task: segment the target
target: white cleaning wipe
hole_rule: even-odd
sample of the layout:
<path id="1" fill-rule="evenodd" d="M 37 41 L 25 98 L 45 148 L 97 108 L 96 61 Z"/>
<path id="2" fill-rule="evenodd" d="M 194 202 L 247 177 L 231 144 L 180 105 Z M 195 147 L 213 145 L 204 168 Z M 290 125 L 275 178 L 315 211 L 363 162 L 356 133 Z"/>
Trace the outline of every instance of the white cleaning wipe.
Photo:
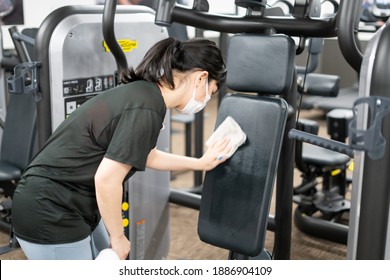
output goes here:
<path id="1" fill-rule="evenodd" d="M 206 142 L 206 146 L 208 147 L 215 141 L 220 141 L 227 137 L 231 140 L 229 144 L 232 148 L 229 154 L 222 155 L 229 159 L 235 152 L 246 140 L 247 136 L 242 130 L 238 123 L 229 115 L 218 127 Z"/>
<path id="2" fill-rule="evenodd" d="M 95 260 L 118 260 L 120 259 L 118 255 L 111 249 L 103 249 L 96 258 Z"/>

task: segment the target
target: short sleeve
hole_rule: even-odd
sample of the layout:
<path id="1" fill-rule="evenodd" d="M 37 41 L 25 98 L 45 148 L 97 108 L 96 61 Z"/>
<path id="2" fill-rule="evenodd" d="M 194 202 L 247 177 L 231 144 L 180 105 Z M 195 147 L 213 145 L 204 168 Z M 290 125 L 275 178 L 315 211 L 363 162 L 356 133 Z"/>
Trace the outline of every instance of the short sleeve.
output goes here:
<path id="1" fill-rule="evenodd" d="M 106 157 L 119 162 L 130 165 L 137 170 L 144 170 L 146 165 L 147 158 L 150 152 L 156 145 L 160 130 L 161 130 L 163 121 L 158 113 L 149 109 L 138 108 L 136 109 L 124 110 L 112 134 L 112 137 L 105 155 Z"/>

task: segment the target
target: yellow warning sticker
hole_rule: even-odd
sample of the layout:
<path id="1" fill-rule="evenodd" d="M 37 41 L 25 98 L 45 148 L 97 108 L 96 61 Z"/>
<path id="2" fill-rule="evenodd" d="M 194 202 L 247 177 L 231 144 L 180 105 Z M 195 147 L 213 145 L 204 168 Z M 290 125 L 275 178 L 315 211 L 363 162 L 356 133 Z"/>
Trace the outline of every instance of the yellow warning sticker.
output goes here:
<path id="1" fill-rule="evenodd" d="M 348 168 L 350 171 L 354 171 L 354 161 L 352 160 Z"/>
<path id="2" fill-rule="evenodd" d="M 124 52 L 130 52 L 135 49 L 138 48 L 138 42 L 137 40 L 123 39 L 118 39 L 117 41 L 118 43 L 121 47 Z M 103 45 L 106 52 L 110 52 L 110 50 L 106 42 L 104 41 L 103 40 Z"/>
<path id="3" fill-rule="evenodd" d="M 339 169 L 334 169 L 336 170 L 332 170 L 331 173 L 332 176 L 335 176 L 341 173 L 341 170 Z"/>

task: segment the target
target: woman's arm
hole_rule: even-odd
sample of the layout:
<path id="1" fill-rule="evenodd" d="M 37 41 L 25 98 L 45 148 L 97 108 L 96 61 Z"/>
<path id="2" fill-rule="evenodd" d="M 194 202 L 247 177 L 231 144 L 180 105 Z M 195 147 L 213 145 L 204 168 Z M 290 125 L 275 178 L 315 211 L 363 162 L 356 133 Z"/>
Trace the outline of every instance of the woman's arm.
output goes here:
<path id="1" fill-rule="evenodd" d="M 178 155 L 173 154 L 154 149 L 150 152 L 148 157 L 146 166 L 153 169 L 162 170 L 176 171 L 181 170 L 203 170 L 207 171 L 213 169 L 218 165 L 226 160 L 226 157 L 219 157 L 229 152 L 231 148 L 230 148 L 228 139 L 225 139 L 219 143 L 213 143 L 208 149 L 202 157 L 198 159 L 196 158 Z"/>
<path id="2" fill-rule="evenodd" d="M 122 220 L 122 212 L 121 208 L 122 202 L 123 188 L 122 184 L 125 177 L 132 167 L 130 166 L 104 157 L 98 168 L 94 178 L 98 207 L 104 223 L 109 233 L 111 246 L 121 259 L 125 259 L 130 251 L 130 242 L 124 234 L 124 230 Z"/>

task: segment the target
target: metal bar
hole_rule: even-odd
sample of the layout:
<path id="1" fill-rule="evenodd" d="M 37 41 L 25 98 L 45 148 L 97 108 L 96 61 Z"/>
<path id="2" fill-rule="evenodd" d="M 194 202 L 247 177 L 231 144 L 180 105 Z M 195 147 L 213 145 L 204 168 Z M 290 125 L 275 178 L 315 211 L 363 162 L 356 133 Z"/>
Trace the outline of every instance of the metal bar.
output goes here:
<path id="1" fill-rule="evenodd" d="M 17 53 L 21 63 L 30 61 L 30 58 L 26 49 L 25 45 L 18 39 L 14 35 L 19 32 L 18 31 L 16 26 L 13 26 L 9 28 L 9 32 Z"/>
<path id="2" fill-rule="evenodd" d="M 336 27 L 336 18 L 316 19 L 305 18 L 283 17 L 261 17 L 259 16 L 243 17 L 224 15 L 209 14 L 204 12 L 194 10 L 179 6 L 174 6 L 172 10 L 171 19 L 173 21 L 198 28 L 228 33 L 263 33 L 272 28 L 277 32 L 292 36 L 323 37 L 332 37 L 337 36 Z M 165 25 L 170 23 L 156 22 L 158 24 Z"/>
<path id="3" fill-rule="evenodd" d="M 227 53 L 229 42 L 229 35 L 226 33 L 220 33 L 219 40 L 219 47 L 223 56 L 226 61 L 227 58 Z M 218 105 L 219 105 L 222 99 L 227 93 L 228 89 L 226 83 L 224 83 L 218 91 Z"/>
<path id="4" fill-rule="evenodd" d="M 359 21 L 360 17 L 361 1 L 351 0 L 345 0 L 340 2 L 340 7 L 339 11 L 337 24 L 338 34 L 338 40 L 340 49 L 344 57 L 349 64 L 359 73 L 361 64 L 362 63 L 363 55 L 358 46 L 357 31 L 357 25 Z"/>
<path id="5" fill-rule="evenodd" d="M 200 195 L 188 192 L 189 191 L 183 191 L 172 189 L 171 189 L 169 198 L 169 202 L 179 205 L 187 207 L 192 209 L 199 210 L 200 207 L 201 197 Z"/>
<path id="6" fill-rule="evenodd" d="M 282 147 L 280 155 L 280 159 L 277 172 L 275 205 L 275 226 L 274 259 L 281 260 L 290 259 L 291 249 L 292 216 L 292 206 L 294 174 L 295 161 L 294 160 L 295 152 L 293 140 L 289 139 L 287 132 L 296 126 L 296 111 L 297 89 L 296 75 L 295 73 L 290 91 L 283 96 L 292 109 L 286 124 Z"/>
<path id="7" fill-rule="evenodd" d="M 114 22 L 117 3 L 117 0 L 106 0 L 104 7 L 103 14 L 103 19 L 102 26 L 103 36 L 106 43 L 114 57 L 116 61 L 118 70 L 118 83 L 128 80 L 128 75 L 129 73 L 126 56 L 125 55 L 115 36 Z"/>
<path id="8" fill-rule="evenodd" d="M 204 127 L 204 114 L 203 110 L 195 114 L 195 133 L 194 138 L 195 138 L 194 142 L 195 150 L 195 158 L 199 158 L 203 156 L 203 147 Z M 194 187 L 196 187 L 202 185 L 203 181 L 203 172 L 201 171 L 195 171 L 194 174 Z"/>
<path id="9" fill-rule="evenodd" d="M 16 40 L 23 41 L 25 43 L 30 45 L 33 46 L 35 45 L 35 39 L 32 38 L 21 33 L 17 32 L 16 32 L 12 34 L 13 38 L 18 39 Z"/>

